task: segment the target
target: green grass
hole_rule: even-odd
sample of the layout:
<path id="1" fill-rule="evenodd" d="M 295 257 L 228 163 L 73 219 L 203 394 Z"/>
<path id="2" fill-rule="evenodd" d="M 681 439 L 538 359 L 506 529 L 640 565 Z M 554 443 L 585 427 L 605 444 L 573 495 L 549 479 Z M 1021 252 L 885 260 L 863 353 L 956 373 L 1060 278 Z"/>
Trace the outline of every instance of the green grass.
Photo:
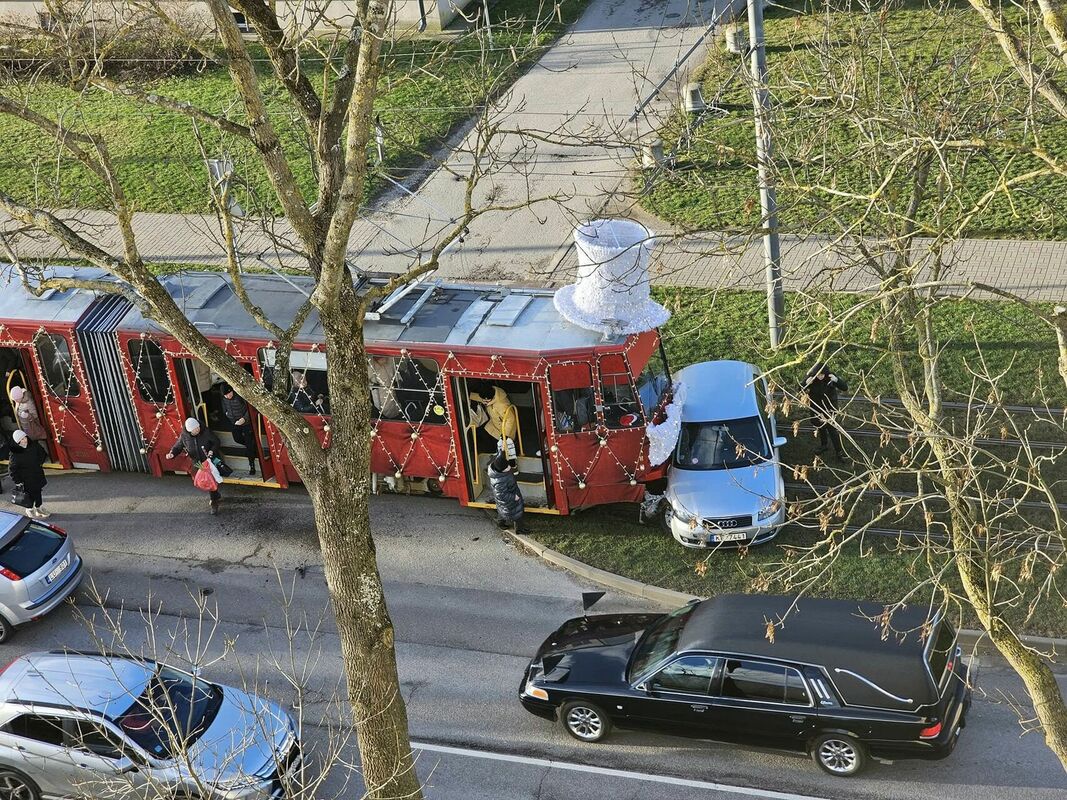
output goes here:
<path id="1" fill-rule="evenodd" d="M 458 124 L 472 115 L 470 106 L 483 96 L 487 78 L 505 78 L 497 84 L 502 89 L 529 64 L 529 59 L 513 62 L 511 47 L 521 55 L 528 46 L 544 47 L 578 16 L 589 0 L 565 0 L 550 24 L 534 32 L 530 24 L 494 29 L 494 48 L 482 65 L 478 40 L 470 35 L 451 40 L 411 39 L 388 46 L 381 95 L 376 106 L 386 132 L 386 168 L 401 179 L 412 166 L 421 162 Z M 206 172 L 190 121 L 183 116 L 95 90 L 80 94 L 53 81 L 5 88 L 5 92 L 52 118 L 60 117 L 73 128 L 103 136 L 119 169 L 122 183 L 136 211 L 206 213 L 209 206 Z M 33 127 L 12 117 L 0 116 L 0 138 L 5 144 L 0 160 L 0 190 L 41 205 L 93 208 L 111 207 L 100 183 Z M 222 68 L 208 68 L 201 73 L 156 80 L 144 88 L 244 122 L 228 72 Z M 258 63 L 263 93 L 304 196 L 314 198 L 315 178 L 295 112 L 283 87 L 270 74 L 268 64 Z M 228 153 L 234 160 L 237 176 L 247 185 L 238 198 L 246 208 L 262 207 L 275 214 L 279 210 L 267 177 L 251 145 L 201 125 L 209 155 Z M 490 11 L 496 23 L 534 18 L 542 4 L 537 0 L 500 0 Z M 308 62 L 305 66 L 314 81 L 322 72 L 322 63 Z M 376 176 L 368 187 L 368 196 L 386 185 Z"/>
<path id="2" fill-rule="evenodd" d="M 800 581 L 767 578 L 794 554 L 813 545 L 819 537 L 808 531 L 787 527 L 772 544 L 748 550 L 710 553 L 683 548 L 658 527 L 638 524 L 636 506 L 610 506 L 567 518 L 527 516 L 533 537 L 542 544 L 591 565 L 647 583 L 702 596 L 727 593 L 788 593 L 800 590 Z M 931 566 L 921 553 L 888 538 L 872 537 L 845 546 L 823 575 L 805 589 L 810 596 L 894 603 L 903 598 L 930 575 Z M 1031 635 L 1067 635 L 1067 607 L 1061 601 L 1043 600 L 1030 616 L 1018 609 L 1009 616 Z M 922 591 L 912 602 L 928 602 L 930 591 Z M 974 626 L 973 617 L 964 614 L 963 623 Z M 703 575 L 698 570 L 698 564 L 707 565 Z M 934 560 L 937 566 L 943 566 L 943 557 Z M 1004 577 L 1012 577 L 1010 568 Z"/>
<path id="3" fill-rule="evenodd" d="M 1067 405 L 1067 389 L 1057 375 L 1055 335 L 1044 325 L 1036 322 L 1029 311 L 1009 302 L 947 299 L 934 308 L 935 326 L 943 346 L 941 357 L 942 380 L 951 401 L 972 396 L 973 372 L 981 369 L 980 352 L 989 371 L 999 376 L 995 383 L 1004 403 Z M 699 361 L 728 358 L 750 361 L 768 370 L 795 361 L 799 352 L 789 343 L 829 327 L 830 319 L 809 300 L 787 293 L 787 344 L 773 352 L 767 342 L 765 294 L 753 291 L 717 291 L 655 287 L 652 293 L 673 312 L 663 334 L 672 369 Z M 853 392 L 873 396 L 896 396 L 882 329 L 870 336 L 877 311 L 867 308 L 829 336 L 827 343 L 833 369 L 846 378 Z M 778 382 L 795 390 L 807 368 L 807 364 L 782 372 Z M 861 300 L 854 295 L 836 295 L 829 304 L 838 320 L 840 311 Z M 986 400 L 990 387 L 983 385 L 978 390 L 979 400 Z"/>
<path id="4" fill-rule="evenodd" d="M 1040 145 L 1062 162 L 1067 156 L 1067 120 L 1059 119 L 1039 101 L 1030 105 L 1025 89 L 994 40 L 965 2 L 927 3 L 910 1 L 874 5 L 869 14 L 847 0 L 836 0 L 829 15 L 821 4 L 810 15 L 775 6 L 767 11 L 766 32 L 769 85 L 776 105 L 775 158 L 783 176 L 779 179 L 780 223 L 784 232 L 839 232 L 823 211 L 822 204 L 833 205 L 850 221 L 863 205 L 818 193 L 819 203 L 802 187 L 821 183 L 842 191 L 870 194 L 882 180 L 893 154 L 887 143 L 922 134 L 950 102 L 954 138 L 980 137 Z M 758 224 L 760 217 L 756 180 L 751 94 L 744 79 L 729 80 L 740 59 L 717 42 L 702 69 L 704 98 L 717 98 L 725 114 L 711 119 L 695 130 L 691 146 L 680 149 L 675 170 L 646 186 L 645 207 L 666 220 L 688 228 L 742 230 Z M 1061 201 L 1067 180 L 1045 177 L 1001 194 L 970 223 L 966 236 L 1062 239 L 1067 229 Z M 1003 176 L 1009 179 L 1039 166 L 1037 159 L 996 148 L 979 154 L 947 152 L 952 191 L 967 209 Z M 833 99 L 841 97 L 843 85 L 862 107 L 877 108 L 881 121 L 864 124 L 835 110 Z M 894 80 L 894 57 L 902 74 L 916 81 L 913 115 L 901 113 L 900 84 Z M 660 132 L 668 152 L 680 141 L 689 121 L 678 115 Z M 907 198 L 905 180 L 891 181 L 881 198 L 901 209 Z M 858 53 L 869 59 L 865 80 L 853 92 L 847 76 Z M 829 18 L 832 41 L 824 61 L 817 46 Z M 890 48 L 868 37 L 883 24 Z M 934 224 L 929 204 L 918 213 L 922 222 Z M 864 134 L 871 134 L 872 146 L 863 146 Z M 824 76 L 829 73 L 839 80 L 831 86 Z M 881 97 L 872 101 L 876 83 Z"/>

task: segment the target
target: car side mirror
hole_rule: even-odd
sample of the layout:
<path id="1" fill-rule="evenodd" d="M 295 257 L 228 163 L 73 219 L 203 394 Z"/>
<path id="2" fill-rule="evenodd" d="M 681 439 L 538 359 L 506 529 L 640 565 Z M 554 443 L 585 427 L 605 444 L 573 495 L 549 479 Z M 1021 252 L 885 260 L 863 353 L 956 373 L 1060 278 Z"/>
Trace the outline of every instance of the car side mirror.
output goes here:
<path id="1" fill-rule="evenodd" d="M 651 689 L 648 683 L 637 683 L 634 688 L 638 691 L 643 692 L 646 694 L 651 694 Z"/>
<path id="2" fill-rule="evenodd" d="M 773 447 L 776 449 L 785 446 L 788 441 L 786 437 L 780 436 L 776 436 L 773 441 Z"/>

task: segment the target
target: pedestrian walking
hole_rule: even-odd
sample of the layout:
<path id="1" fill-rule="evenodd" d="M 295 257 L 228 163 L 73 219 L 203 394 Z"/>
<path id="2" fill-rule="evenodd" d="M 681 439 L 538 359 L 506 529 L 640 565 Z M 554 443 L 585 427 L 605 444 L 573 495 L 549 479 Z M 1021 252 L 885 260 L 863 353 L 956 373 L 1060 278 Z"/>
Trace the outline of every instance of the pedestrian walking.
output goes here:
<path id="1" fill-rule="evenodd" d="M 836 457 L 843 460 L 845 457 L 835 420 L 839 399 L 839 392 L 848 391 L 848 386 L 844 380 L 829 370 L 826 364 L 820 362 L 811 368 L 806 375 L 802 390 L 807 396 L 812 415 L 811 421 L 817 432 L 820 445 L 816 452 L 821 454 L 832 448 Z"/>
<path id="2" fill-rule="evenodd" d="M 222 384 L 221 388 L 222 396 L 222 411 L 230 424 L 232 435 L 236 443 L 244 447 L 249 466 L 248 471 L 248 476 L 255 476 L 257 452 L 255 438 L 249 406 L 241 397 L 237 396 L 233 388 L 227 384 Z"/>
<path id="3" fill-rule="evenodd" d="M 43 506 L 42 492 L 47 482 L 43 466 L 47 459 L 47 455 L 41 446 L 30 438 L 26 432 L 20 429 L 13 432 L 10 447 L 9 474 L 15 486 L 16 495 L 24 495 L 27 516 L 34 518 L 46 518 L 51 515 Z"/>
<path id="4" fill-rule="evenodd" d="M 205 461 L 209 461 L 221 452 L 220 442 L 215 434 L 209 429 L 205 429 L 196 418 L 188 418 L 185 422 L 182 434 L 166 456 L 167 461 L 184 452 L 189 456 L 198 470 Z M 218 515 L 221 498 L 220 485 L 209 492 L 210 500 L 210 511 L 212 515 Z"/>
<path id="5" fill-rule="evenodd" d="M 24 387 L 15 386 L 10 389 L 9 395 L 16 422 L 21 430 L 25 432 L 32 441 L 41 442 L 47 439 L 47 432 L 40 421 L 38 410 L 31 395 Z"/>
<path id="6" fill-rule="evenodd" d="M 487 471 L 490 488 L 496 507 L 498 517 L 497 525 L 502 530 L 512 527 L 518 532 L 523 532 L 524 501 L 517 480 L 517 461 L 508 459 L 503 448 L 489 463 Z"/>

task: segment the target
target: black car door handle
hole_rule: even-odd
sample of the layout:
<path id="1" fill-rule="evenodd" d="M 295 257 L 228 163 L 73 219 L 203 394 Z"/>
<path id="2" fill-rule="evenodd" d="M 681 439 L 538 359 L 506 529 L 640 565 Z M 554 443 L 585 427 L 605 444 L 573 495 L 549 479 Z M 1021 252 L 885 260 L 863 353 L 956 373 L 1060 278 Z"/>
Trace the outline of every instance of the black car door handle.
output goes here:
<path id="1" fill-rule="evenodd" d="M 790 718 L 793 722 L 798 723 L 802 723 L 806 721 L 808 717 L 804 715 L 791 715 Z"/>
<path id="2" fill-rule="evenodd" d="M 707 710 L 708 706 L 705 704 L 692 704 L 691 707 L 695 712 L 703 712 Z"/>

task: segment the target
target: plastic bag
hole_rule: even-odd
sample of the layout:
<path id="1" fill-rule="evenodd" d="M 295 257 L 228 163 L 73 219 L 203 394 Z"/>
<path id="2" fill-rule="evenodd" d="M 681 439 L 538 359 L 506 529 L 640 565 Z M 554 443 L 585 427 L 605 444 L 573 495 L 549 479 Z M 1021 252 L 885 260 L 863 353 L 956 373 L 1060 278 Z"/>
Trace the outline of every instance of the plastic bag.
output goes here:
<path id="1" fill-rule="evenodd" d="M 221 476 L 219 476 L 217 469 L 208 458 L 202 462 L 192 479 L 195 487 L 206 492 L 212 492 L 217 490 L 221 482 Z"/>

